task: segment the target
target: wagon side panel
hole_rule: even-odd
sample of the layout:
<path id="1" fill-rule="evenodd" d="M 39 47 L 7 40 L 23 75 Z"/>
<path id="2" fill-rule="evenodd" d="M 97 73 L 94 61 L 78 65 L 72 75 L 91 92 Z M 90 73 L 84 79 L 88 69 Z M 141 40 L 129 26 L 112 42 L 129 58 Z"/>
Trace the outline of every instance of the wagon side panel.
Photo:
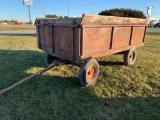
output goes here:
<path id="1" fill-rule="evenodd" d="M 73 28 L 73 39 L 74 37 L 73 44 L 73 60 L 76 61 L 80 61 L 81 60 L 82 50 L 82 43 L 83 45 L 82 41 L 83 43 L 82 39 L 82 35 L 83 31 L 82 33 L 82 28 L 78 27 L 74 27 L 76 28 Z"/>
<path id="2" fill-rule="evenodd" d="M 38 37 L 38 47 L 44 51 L 48 54 L 55 56 L 61 59 L 66 60 L 73 61 L 74 57 L 74 49 L 73 45 L 74 43 L 73 38 L 74 36 L 73 27 L 56 26 L 40 25 L 38 27 L 37 25 Z"/>
<path id="3" fill-rule="evenodd" d="M 54 46 L 55 56 L 61 59 L 68 60 L 72 61 L 73 59 L 73 43 L 72 45 L 73 41 L 73 28 L 71 27 L 54 27 Z"/>
<path id="4" fill-rule="evenodd" d="M 51 29 L 53 29 L 49 26 L 39 26 L 40 28 L 40 44 L 47 47 L 52 47 L 51 34 Z"/>
<path id="5" fill-rule="evenodd" d="M 112 49 L 128 46 L 129 44 L 131 31 L 131 27 L 114 27 L 114 30 L 113 37 L 111 50 Z"/>
<path id="6" fill-rule="evenodd" d="M 97 52 L 109 50 L 110 48 L 111 33 L 112 29 L 111 27 L 103 27 L 105 28 L 101 27 L 103 28 L 83 28 L 83 55 L 91 55 Z"/>
<path id="7" fill-rule="evenodd" d="M 37 33 L 38 37 L 38 41 L 37 44 L 38 42 L 38 47 L 46 52 L 46 53 L 51 54 L 53 53 L 52 36 L 52 27 L 50 26 L 42 25 L 44 26 L 41 25 L 39 26 L 37 26 L 38 34 Z"/>
<path id="8" fill-rule="evenodd" d="M 38 26 L 39 30 L 39 42 L 40 46 L 44 45 L 44 33 L 43 35 L 44 30 L 44 26 Z"/>
<path id="9" fill-rule="evenodd" d="M 52 39 L 51 41 L 52 37 L 51 34 L 52 36 L 52 27 L 50 26 L 46 26 L 48 25 L 44 26 L 44 31 L 43 35 L 44 33 L 45 46 L 48 47 L 52 47 Z"/>
<path id="10" fill-rule="evenodd" d="M 131 45 L 136 45 L 144 42 L 145 33 L 146 31 L 146 27 L 142 26 L 140 27 L 133 27 L 133 31 L 132 36 Z"/>

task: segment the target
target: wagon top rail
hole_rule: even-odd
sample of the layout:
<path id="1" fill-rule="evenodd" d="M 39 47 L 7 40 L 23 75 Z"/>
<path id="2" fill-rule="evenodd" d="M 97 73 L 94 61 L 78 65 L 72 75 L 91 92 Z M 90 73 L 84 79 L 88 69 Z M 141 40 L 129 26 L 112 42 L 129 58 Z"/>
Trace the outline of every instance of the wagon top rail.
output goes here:
<path id="1" fill-rule="evenodd" d="M 61 19 L 49 18 L 37 18 L 35 24 L 36 26 L 41 25 L 56 25 L 54 26 L 59 25 L 74 26 L 81 25 L 79 26 L 98 25 L 133 25 L 148 26 L 149 22 L 149 20 L 147 19 L 134 18 L 124 17 L 109 16 L 95 15 L 85 14 L 81 17 L 83 18 L 65 18 Z"/>

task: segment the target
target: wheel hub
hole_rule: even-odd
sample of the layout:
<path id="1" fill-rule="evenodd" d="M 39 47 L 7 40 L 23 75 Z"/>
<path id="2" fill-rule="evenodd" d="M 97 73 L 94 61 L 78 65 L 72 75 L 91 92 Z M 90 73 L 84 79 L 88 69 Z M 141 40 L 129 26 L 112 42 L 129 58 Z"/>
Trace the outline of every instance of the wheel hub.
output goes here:
<path id="1" fill-rule="evenodd" d="M 130 62 L 134 61 L 135 56 L 133 52 L 129 55 L 129 60 Z"/>
<path id="2" fill-rule="evenodd" d="M 95 66 L 92 66 L 88 68 L 86 76 L 87 80 L 92 81 L 93 77 L 94 78 L 96 71 L 96 70 Z"/>

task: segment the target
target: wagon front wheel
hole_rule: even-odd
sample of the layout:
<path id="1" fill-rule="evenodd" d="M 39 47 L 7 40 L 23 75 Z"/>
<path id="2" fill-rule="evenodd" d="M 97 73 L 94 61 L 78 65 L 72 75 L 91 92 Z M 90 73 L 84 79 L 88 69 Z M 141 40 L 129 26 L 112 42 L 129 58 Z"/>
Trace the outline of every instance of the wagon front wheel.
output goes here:
<path id="1" fill-rule="evenodd" d="M 98 62 L 94 59 L 92 59 L 82 65 L 79 70 L 78 78 L 81 85 L 85 86 L 89 86 L 96 82 L 97 78 L 98 78 L 99 70 L 99 66 Z"/>
<path id="2" fill-rule="evenodd" d="M 130 49 L 132 50 L 125 51 L 124 56 L 124 61 L 125 65 L 129 65 L 130 66 L 134 64 L 136 60 L 137 56 L 137 52 L 136 49 Z"/>
<path id="3" fill-rule="evenodd" d="M 45 58 L 45 61 L 48 66 L 53 63 L 57 61 L 59 59 L 57 57 L 47 54 Z"/>

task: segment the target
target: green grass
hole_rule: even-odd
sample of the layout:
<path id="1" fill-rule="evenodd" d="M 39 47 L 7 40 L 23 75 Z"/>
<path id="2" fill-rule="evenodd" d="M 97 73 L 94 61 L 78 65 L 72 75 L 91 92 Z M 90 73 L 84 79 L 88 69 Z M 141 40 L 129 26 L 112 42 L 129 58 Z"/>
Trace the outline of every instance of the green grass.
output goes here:
<path id="1" fill-rule="evenodd" d="M 79 85 L 77 76 L 79 68 L 72 65 L 64 65 L 56 67 L 37 77 L 23 85 L 18 87 L 10 92 L 0 96 L 0 120 L 42 120 L 50 120 L 54 119 L 63 120 L 76 120 L 96 119 L 119 120 L 160 120 L 160 46 L 160 34 L 148 34 L 146 38 L 146 44 L 144 47 L 138 48 L 138 57 L 136 63 L 131 67 L 123 65 L 123 55 L 112 55 L 100 58 L 97 59 L 100 65 L 100 74 L 97 83 L 91 87 L 85 88 Z M 9 86 L 23 78 L 28 76 L 45 67 L 46 67 L 44 60 L 45 53 L 37 49 L 36 41 L 36 37 L 26 36 L 0 36 L 0 89 L 2 89 Z"/>
<path id="2" fill-rule="evenodd" d="M 27 26 L 13 25 L 0 25 L 0 31 L 4 31 L 17 30 L 35 30 L 37 28 L 34 26 Z"/>

